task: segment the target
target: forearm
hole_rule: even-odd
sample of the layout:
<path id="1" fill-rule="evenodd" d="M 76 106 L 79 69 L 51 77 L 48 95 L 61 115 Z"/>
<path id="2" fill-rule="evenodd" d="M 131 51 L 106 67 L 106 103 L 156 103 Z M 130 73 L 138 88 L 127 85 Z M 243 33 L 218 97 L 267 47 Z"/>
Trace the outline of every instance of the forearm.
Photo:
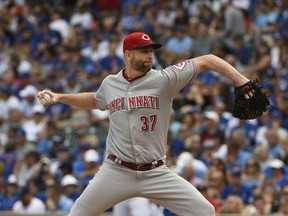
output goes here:
<path id="1" fill-rule="evenodd" d="M 61 103 L 66 104 L 73 107 L 73 108 L 80 109 L 96 109 L 98 108 L 96 102 L 94 98 L 95 93 L 91 92 L 76 93 L 72 94 L 67 94 L 55 93 L 49 90 L 43 90 L 37 93 L 37 95 L 40 101 L 44 98 L 47 93 L 49 100 L 42 104 L 45 106 L 48 106 L 57 103 Z"/>
<path id="2" fill-rule="evenodd" d="M 56 98 L 57 102 L 60 102 L 71 106 L 75 108 L 82 109 L 96 109 L 98 108 L 95 101 L 94 96 L 95 93 L 89 92 L 82 92 L 84 93 L 68 94 L 56 94 Z"/>
<path id="3" fill-rule="evenodd" d="M 197 64 L 197 69 L 198 73 L 205 72 L 203 71 L 211 70 L 216 72 L 226 77 L 231 80 L 234 84 L 235 86 L 239 86 L 245 83 L 249 80 L 239 72 L 231 65 L 225 61 L 218 57 L 212 54 L 208 54 L 210 55 L 205 55 L 195 58 L 194 59 L 196 66 Z"/>

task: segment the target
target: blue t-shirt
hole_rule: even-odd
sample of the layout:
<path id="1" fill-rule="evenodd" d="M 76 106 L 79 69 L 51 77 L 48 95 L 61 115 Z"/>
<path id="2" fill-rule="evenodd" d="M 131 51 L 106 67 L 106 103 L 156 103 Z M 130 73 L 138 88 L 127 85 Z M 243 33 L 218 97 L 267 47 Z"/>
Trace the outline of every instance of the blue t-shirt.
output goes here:
<path id="1" fill-rule="evenodd" d="M 20 195 L 16 194 L 13 196 L 8 198 L 5 193 L 1 193 L 3 194 L 0 194 L 0 210 L 3 211 L 10 211 L 15 203 L 19 198 L 19 196 Z"/>
<path id="2" fill-rule="evenodd" d="M 252 189 L 244 185 L 241 185 L 239 189 L 237 190 L 234 189 L 232 185 L 227 185 L 224 189 L 221 195 L 222 197 L 222 199 L 226 199 L 229 195 L 235 195 L 239 196 L 242 200 L 244 204 L 248 204 L 251 203 L 252 200 L 254 195 Z"/>

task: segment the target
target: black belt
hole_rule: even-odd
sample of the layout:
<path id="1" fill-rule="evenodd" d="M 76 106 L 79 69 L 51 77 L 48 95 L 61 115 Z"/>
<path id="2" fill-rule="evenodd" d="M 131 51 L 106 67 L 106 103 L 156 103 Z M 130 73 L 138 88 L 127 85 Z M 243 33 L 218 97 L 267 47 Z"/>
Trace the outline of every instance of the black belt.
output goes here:
<path id="1" fill-rule="evenodd" d="M 133 170 L 140 171 L 145 171 L 150 170 L 154 168 L 158 167 L 164 164 L 164 161 L 161 159 L 157 161 L 155 161 L 149 164 L 139 165 L 132 163 L 123 161 L 119 159 L 114 155 L 109 154 L 108 157 L 111 160 L 123 166 Z"/>

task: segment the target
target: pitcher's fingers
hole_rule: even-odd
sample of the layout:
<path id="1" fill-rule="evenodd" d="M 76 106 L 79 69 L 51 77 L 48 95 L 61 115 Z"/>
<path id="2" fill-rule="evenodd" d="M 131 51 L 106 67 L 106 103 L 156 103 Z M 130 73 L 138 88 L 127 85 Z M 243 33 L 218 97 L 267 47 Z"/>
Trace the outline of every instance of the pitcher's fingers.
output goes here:
<path id="1" fill-rule="evenodd" d="M 44 97 L 44 93 L 45 92 L 41 91 L 39 93 L 38 91 L 37 97 L 40 99 Z"/>
<path id="2" fill-rule="evenodd" d="M 37 98 L 43 98 L 45 94 L 49 94 L 51 97 L 51 92 L 48 90 L 44 89 L 44 90 L 38 92 L 37 96 L 39 97 Z"/>

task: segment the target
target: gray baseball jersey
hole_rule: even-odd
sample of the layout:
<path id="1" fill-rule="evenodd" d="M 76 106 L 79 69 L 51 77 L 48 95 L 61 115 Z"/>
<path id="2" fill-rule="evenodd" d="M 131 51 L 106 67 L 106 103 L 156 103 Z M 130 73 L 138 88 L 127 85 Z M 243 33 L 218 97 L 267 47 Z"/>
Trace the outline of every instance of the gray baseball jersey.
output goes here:
<path id="1" fill-rule="evenodd" d="M 182 88 L 195 79 L 197 72 L 194 60 L 187 60 L 176 65 L 168 67 L 162 70 L 152 70 L 143 76 L 136 79 L 130 82 L 125 79 L 123 75 L 123 70 L 119 73 L 115 75 L 111 75 L 104 79 L 102 84 L 94 97 L 99 108 L 103 110 L 108 109 L 110 112 L 110 127 L 107 139 L 107 153 L 112 154 L 124 161 L 139 164 L 146 164 L 161 158 L 165 155 L 166 139 L 170 118 L 173 98 Z M 210 216 L 215 215 L 214 208 L 200 192 L 187 181 L 164 164 L 154 169 L 146 171 L 132 170 L 118 164 L 111 160 L 105 160 L 102 166 L 77 200 L 70 211 L 69 216 L 92 216 L 99 215 L 107 209 L 124 200 L 134 197 L 142 197 L 150 200 L 155 203 L 168 209 L 178 215 L 185 216 L 200 216 L 205 215 Z"/>
<path id="2" fill-rule="evenodd" d="M 100 87 L 95 96 L 98 107 L 102 110 L 108 109 L 110 113 L 110 127 L 107 139 L 107 143 L 106 147 L 107 153 L 116 155 L 121 160 L 138 164 L 146 164 L 161 158 L 165 155 L 165 151 L 167 139 L 167 133 L 169 125 L 173 99 L 178 92 L 189 83 L 194 81 L 197 73 L 196 66 L 192 58 L 161 70 L 152 70 L 143 76 L 131 82 L 130 82 L 123 77 L 123 70 L 115 75 L 110 75 L 104 79 Z"/>

